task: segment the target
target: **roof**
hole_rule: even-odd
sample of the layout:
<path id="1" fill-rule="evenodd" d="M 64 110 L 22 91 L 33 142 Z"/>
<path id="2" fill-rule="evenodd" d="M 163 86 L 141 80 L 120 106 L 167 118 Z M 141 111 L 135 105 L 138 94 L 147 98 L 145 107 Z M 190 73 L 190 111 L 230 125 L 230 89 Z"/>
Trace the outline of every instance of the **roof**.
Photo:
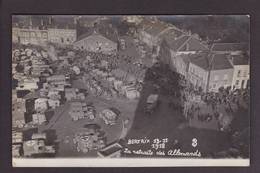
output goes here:
<path id="1" fill-rule="evenodd" d="M 246 51 L 250 48 L 247 46 L 250 46 L 246 43 L 214 43 L 212 46 L 211 50 L 214 51 Z"/>
<path id="2" fill-rule="evenodd" d="M 165 40 L 166 42 L 172 50 L 177 51 L 190 39 L 190 36 L 186 35 L 184 35 L 178 38 L 179 39 L 174 39 L 170 37 L 166 37 Z"/>
<path id="3" fill-rule="evenodd" d="M 249 57 L 242 55 L 232 55 L 232 59 L 233 65 L 249 65 Z"/>
<path id="4" fill-rule="evenodd" d="M 155 21 L 144 19 L 139 25 L 142 29 L 151 35 L 156 36 L 160 36 L 163 38 L 170 36 L 175 38 L 180 36 L 184 33 L 182 31 L 173 25 L 169 23 L 166 23 L 162 21 Z"/>
<path id="5" fill-rule="evenodd" d="M 94 28 L 89 28 L 85 33 L 81 35 L 77 38 L 76 42 L 81 40 L 93 34 L 94 32 Z"/>
<path id="6" fill-rule="evenodd" d="M 172 27 L 170 28 L 161 34 L 162 38 L 167 38 L 167 37 L 175 39 L 175 38 L 179 38 L 180 36 L 184 34 L 183 32 L 174 27 Z"/>
<path id="7" fill-rule="evenodd" d="M 74 17 L 76 16 L 68 15 L 27 15 L 14 15 L 13 18 L 14 19 L 13 24 L 18 23 L 18 26 L 24 28 L 28 28 L 32 23 L 32 27 L 34 28 L 38 28 L 39 27 L 41 29 L 51 28 L 68 29 L 75 29 L 76 27 L 74 21 Z M 50 21 L 51 19 L 51 23 L 50 25 Z M 43 26 L 40 25 L 43 24 Z"/>
<path id="8" fill-rule="evenodd" d="M 99 36 L 101 36 L 111 41 L 116 43 L 117 41 L 117 40 L 116 36 L 112 36 L 108 34 L 104 34 L 100 32 L 94 32 L 94 29 L 90 29 L 90 30 L 77 38 L 76 42 L 77 42 L 91 36 L 96 36 L 94 35 Z"/>
<path id="9" fill-rule="evenodd" d="M 166 24 L 161 22 L 151 22 L 144 30 L 148 33 L 152 35 L 156 36 L 166 29 L 170 27 Z"/>
<path id="10" fill-rule="evenodd" d="M 101 18 L 99 16 L 93 15 L 89 15 L 87 16 L 80 16 L 82 17 L 78 19 L 80 20 L 78 20 L 80 24 L 86 25 L 85 24 L 87 25 L 94 24 L 94 23 L 99 21 Z"/>
<path id="11" fill-rule="evenodd" d="M 139 27 L 143 28 L 144 29 L 151 26 L 152 22 L 149 20 L 145 19 L 143 20 L 139 23 Z"/>
<path id="12" fill-rule="evenodd" d="M 207 46 L 202 43 L 201 41 L 196 38 L 192 36 L 191 37 L 187 42 L 187 44 L 186 42 L 187 47 L 183 46 L 178 50 L 180 51 L 205 51 L 209 50 Z"/>
<path id="13" fill-rule="evenodd" d="M 228 59 L 228 54 L 215 54 L 213 55 L 211 61 L 212 59 L 212 66 L 211 70 L 221 70 L 234 68 L 233 67 L 231 63 Z"/>
<path id="14" fill-rule="evenodd" d="M 190 55 L 189 58 L 190 62 L 201 68 L 205 70 L 208 70 L 209 68 L 209 66 L 208 53 L 198 53 L 200 54 Z"/>
<path id="15" fill-rule="evenodd" d="M 45 17 L 47 20 L 46 22 L 48 26 L 48 28 L 52 28 L 65 29 L 76 29 L 75 21 L 74 20 L 75 16 L 71 15 L 54 15 Z M 51 24 L 49 23 L 50 21 L 51 19 Z"/>
<path id="16" fill-rule="evenodd" d="M 118 68 L 119 69 L 114 69 L 111 73 L 117 77 L 121 78 L 119 77 L 125 77 L 127 74 L 128 73 L 123 70 Z"/>
<path id="17" fill-rule="evenodd" d="M 117 42 L 118 40 L 118 33 L 117 29 L 110 23 L 108 22 L 104 23 L 104 21 L 102 24 L 97 26 L 98 28 L 98 33 L 99 33 L 110 40 L 114 42 Z"/>
<path id="18" fill-rule="evenodd" d="M 47 28 L 54 29 L 65 29 L 76 30 L 76 28 L 75 24 L 68 24 L 62 23 L 59 23 L 55 24 L 47 25 Z"/>

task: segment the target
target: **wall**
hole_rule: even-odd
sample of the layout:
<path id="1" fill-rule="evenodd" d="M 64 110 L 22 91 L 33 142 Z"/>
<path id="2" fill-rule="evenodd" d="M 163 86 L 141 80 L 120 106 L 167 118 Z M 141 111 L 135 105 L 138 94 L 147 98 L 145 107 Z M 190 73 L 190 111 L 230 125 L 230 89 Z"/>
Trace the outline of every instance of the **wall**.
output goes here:
<path id="1" fill-rule="evenodd" d="M 212 70 L 210 71 L 209 84 L 209 91 L 218 92 L 218 90 L 220 87 L 224 87 L 225 88 L 232 85 L 233 75 L 234 69 L 232 68 L 233 69 L 216 70 Z M 217 79 L 216 77 L 217 75 Z"/>
<path id="2" fill-rule="evenodd" d="M 45 30 L 33 29 L 29 29 L 13 28 L 12 31 L 12 40 L 14 43 L 29 44 L 40 44 L 44 43 L 48 41 L 55 43 L 64 44 L 73 44 L 74 41 L 76 41 L 76 30 L 72 29 L 50 29 L 52 28 Z"/>
<path id="3" fill-rule="evenodd" d="M 31 29 L 20 29 L 18 39 L 21 44 L 33 44 L 38 45 L 36 44 L 41 44 L 48 41 L 48 34 L 47 30 Z"/>
<path id="4" fill-rule="evenodd" d="M 139 40 L 140 40 L 145 43 L 148 47 L 152 49 L 154 46 L 158 46 L 158 45 L 160 41 L 159 37 L 153 36 L 143 30 L 139 31 Z"/>
<path id="5" fill-rule="evenodd" d="M 187 78 L 193 85 L 197 87 L 201 87 L 204 92 L 206 92 L 207 87 L 208 75 L 208 71 L 207 71 L 192 63 L 190 63 L 189 66 L 188 71 Z"/>
<path id="6" fill-rule="evenodd" d="M 176 54 L 172 49 L 171 52 L 171 60 L 170 65 L 171 69 L 175 70 L 173 69 L 175 69 L 176 72 L 182 75 L 186 78 L 187 76 L 187 68 L 188 64 L 185 63 L 182 57 L 183 56 L 178 55 L 180 56 L 176 55 Z"/>
<path id="7" fill-rule="evenodd" d="M 171 50 L 165 41 L 163 41 L 161 45 L 160 50 L 159 56 L 161 61 L 162 62 L 169 65 L 171 70 L 180 74 L 184 76 L 185 77 L 187 77 L 187 68 L 188 64 L 185 63 L 181 55 L 177 55 L 175 51 Z"/>
<path id="8" fill-rule="evenodd" d="M 17 43 L 18 43 L 19 39 L 20 32 L 19 28 L 14 28 L 13 26 L 12 31 L 12 42 Z"/>
<path id="9" fill-rule="evenodd" d="M 68 45 L 73 44 L 76 40 L 76 35 L 77 37 L 76 33 L 77 34 L 75 29 L 60 29 L 50 28 L 52 29 L 48 29 L 48 40 L 51 42 L 61 44 Z"/>
<path id="10" fill-rule="evenodd" d="M 165 41 L 163 41 L 160 48 L 159 55 L 160 61 L 166 64 L 170 64 L 171 58 L 171 52 L 169 47 Z"/>
<path id="11" fill-rule="evenodd" d="M 247 82 L 249 82 L 250 74 L 250 72 L 249 65 L 234 65 L 234 70 L 232 84 L 232 89 L 237 89 L 246 88 L 247 86 Z M 244 79 L 244 83 L 242 86 L 242 82 Z M 238 74 L 239 72 L 240 70 L 240 74 Z"/>

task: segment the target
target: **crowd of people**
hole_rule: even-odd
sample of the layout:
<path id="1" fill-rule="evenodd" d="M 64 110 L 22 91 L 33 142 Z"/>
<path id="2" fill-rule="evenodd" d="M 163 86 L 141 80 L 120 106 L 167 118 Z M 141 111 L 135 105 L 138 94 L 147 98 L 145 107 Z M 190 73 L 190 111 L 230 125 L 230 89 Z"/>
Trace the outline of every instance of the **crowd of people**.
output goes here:
<path id="1" fill-rule="evenodd" d="M 239 89 L 231 90 L 231 88 L 220 88 L 218 92 L 213 92 L 203 93 L 197 90 L 193 90 L 192 87 L 187 87 L 184 91 L 183 98 L 186 104 L 184 112 L 185 117 L 189 121 L 193 121 L 195 120 L 201 122 L 206 122 L 216 121 L 219 126 L 219 130 L 228 129 L 230 130 L 229 126 L 232 120 L 236 115 L 237 110 L 242 109 L 248 110 L 249 104 L 249 88 L 243 89 Z M 199 101 L 195 101 L 191 99 L 196 97 L 199 97 Z"/>
<path id="2" fill-rule="evenodd" d="M 204 102 L 211 106 L 213 110 L 216 110 L 218 106 L 222 104 L 225 105 L 226 105 L 226 110 L 231 113 L 237 111 L 230 105 L 236 105 L 234 106 L 239 107 L 244 106 L 245 108 L 248 107 L 249 103 L 249 89 L 238 89 L 231 91 L 231 90 L 227 88 L 228 89 L 220 89 L 218 93 L 208 93 L 204 95 L 203 95 L 202 99 L 203 97 Z"/>

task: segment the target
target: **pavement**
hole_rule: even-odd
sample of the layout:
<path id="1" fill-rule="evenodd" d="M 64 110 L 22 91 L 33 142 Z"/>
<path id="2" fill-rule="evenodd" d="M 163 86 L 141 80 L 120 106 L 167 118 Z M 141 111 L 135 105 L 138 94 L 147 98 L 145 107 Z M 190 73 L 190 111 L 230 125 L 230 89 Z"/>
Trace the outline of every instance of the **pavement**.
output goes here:
<path id="1" fill-rule="evenodd" d="M 208 122 L 206 121 L 200 121 L 198 118 L 198 112 L 194 112 L 194 115 L 193 113 L 194 118 L 192 119 L 190 119 L 189 123 L 190 127 L 192 127 L 202 129 L 219 130 L 218 121 L 219 120 L 216 120 L 214 116 L 213 116 L 212 120 Z M 209 105 L 204 104 L 200 104 L 200 109 L 201 109 L 199 113 L 204 115 L 208 113 L 212 115 L 213 111 L 212 107 Z"/>
<path id="2" fill-rule="evenodd" d="M 93 122 L 87 119 L 84 119 L 76 121 L 72 121 L 70 116 L 68 112 L 69 112 L 70 108 L 70 102 L 67 102 L 63 105 L 59 107 L 54 110 L 54 114 L 51 118 L 48 124 L 39 126 L 39 132 L 44 132 L 50 130 L 55 131 L 56 135 L 55 141 L 58 142 L 58 148 L 56 157 L 97 157 L 97 151 L 92 151 L 85 153 L 77 152 L 76 147 L 72 141 L 75 133 L 85 130 L 84 125 L 91 123 L 95 123 L 101 126 L 101 128 L 105 133 L 107 139 L 107 143 L 111 143 L 118 140 L 126 135 L 128 129 L 133 121 L 135 108 L 137 104 L 137 100 L 118 99 L 114 100 L 106 100 L 102 98 L 89 95 L 86 99 L 87 102 L 92 102 L 95 107 L 97 112 L 96 118 Z M 121 114 L 115 125 L 111 126 L 105 124 L 103 120 L 99 118 L 98 113 L 104 109 L 108 108 L 110 107 L 114 107 L 121 111 Z M 129 124 L 124 125 L 124 120 L 129 119 Z"/>
<path id="3" fill-rule="evenodd" d="M 157 138 L 167 138 L 169 142 L 166 145 L 165 151 L 172 149 L 174 144 L 174 140 L 178 140 L 180 145 L 179 148 L 185 152 L 193 152 L 198 150 L 202 153 L 202 157 L 209 157 L 212 153 L 224 150 L 230 147 L 230 141 L 229 134 L 215 130 L 194 128 L 187 125 L 188 122 L 184 121 L 181 112 L 175 110 L 168 106 L 169 96 L 159 95 L 159 100 L 162 102 L 155 112 L 150 115 L 144 114 L 143 108 L 145 107 L 146 99 L 153 90 L 149 83 L 146 83 L 146 89 L 142 91 L 137 108 L 135 112 L 135 118 L 132 127 L 127 135 L 126 140 L 131 139 L 149 139 L 152 141 Z M 146 150 L 151 149 L 151 144 L 147 145 L 125 145 L 131 150 L 140 150 L 138 149 Z M 195 147 L 192 146 L 192 142 L 194 138 L 197 140 L 197 146 Z M 137 157 L 136 155 L 125 155 L 125 157 Z M 146 156 L 142 156 L 138 155 L 138 157 L 144 157 Z"/>

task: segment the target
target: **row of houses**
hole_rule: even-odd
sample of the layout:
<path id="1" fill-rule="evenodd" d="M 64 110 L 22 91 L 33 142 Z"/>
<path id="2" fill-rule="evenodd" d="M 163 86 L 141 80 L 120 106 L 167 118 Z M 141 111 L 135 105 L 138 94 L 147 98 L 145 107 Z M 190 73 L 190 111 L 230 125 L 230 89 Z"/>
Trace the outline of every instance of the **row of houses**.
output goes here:
<path id="1" fill-rule="evenodd" d="M 160 54 L 160 60 L 165 63 L 170 65 L 173 71 L 175 71 L 182 75 L 197 87 L 201 87 L 203 91 L 216 91 L 221 87 L 242 88 L 249 86 L 249 62 L 248 49 L 248 45 L 243 43 L 216 43 L 211 46 L 206 44 L 195 34 L 188 33 L 179 29 L 173 25 L 156 19 L 156 20 L 145 18 L 136 23 L 137 33 L 137 38 L 148 46 L 157 58 Z M 77 38 L 75 33 L 73 41 L 69 43 L 76 49 L 86 50 L 90 52 L 99 52 L 103 54 L 116 54 L 118 47 L 118 36 L 115 28 L 110 24 L 99 27 L 92 27 L 83 35 Z M 46 35 L 50 35 L 50 39 L 58 40 L 65 35 L 70 35 L 68 29 L 46 29 L 51 31 Z M 42 37 L 46 40 L 45 36 Z M 62 40 L 60 43 L 64 43 Z"/>
<path id="2" fill-rule="evenodd" d="M 246 88 L 249 84 L 249 64 L 248 45 L 244 43 L 216 43 L 211 46 L 206 44 L 195 34 L 185 32 L 168 23 L 157 20 L 151 20 L 143 19 L 137 23 L 137 36 L 139 40 L 147 45 L 152 51 L 155 56 L 160 55 L 160 60 L 165 63 L 170 65 L 173 71 L 175 71 L 181 74 L 193 84 L 197 87 L 201 87 L 202 91 L 217 91 L 221 87 L 230 87 L 233 89 Z M 115 39 L 114 41 L 101 34 L 94 31 L 94 32 L 87 34 L 74 43 L 74 47 L 80 49 L 107 54 L 115 53 L 117 50 L 117 42 Z"/>
<path id="3" fill-rule="evenodd" d="M 177 28 L 173 25 L 159 20 L 151 20 L 143 19 L 137 26 L 137 35 L 138 39 L 150 47 L 155 55 L 159 57 L 160 61 L 170 66 L 172 70 L 177 72 L 183 76 L 196 87 L 200 88 L 204 91 L 212 91 L 217 92 L 220 87 L 235 89 L 245 88 L 249 86 L 250 69 L 249 68 L 249 51 L 247 43 L 215 43 L 210 46 L 202 41 L 197 34 L 191 34 Z"/>
<path id="4" fill-rule="evenodd" d="M 37 45 L 42 44 L 47 42 L 56 43 L 62 45 L 70 45 L 76 40 L 77 36 L 76 25 L 76 21 L 70 24 L 65 24 L 57 21 L 55 22 L 53 18 L 53 16 L 48 16 L 47 21 L 44 20 L 44 18 L 41 18 L 37 24 L 36 21 L 33 21 L 31 16 L 26 16 L 28 17 L 27 24 L 23 23 L 20 27 L 19 22 L 13 22 L 12 33 L 12 40 L 14 43 L 29 44 L 33 44 Z"/>
<path id="5" fill-rule="evenodd" d="M 117 31 L 112 25 L 111 23 L 107 23 L 105 22 L 99 25 L 100 21 L 105 19 L 101 18 L 90 17 L 85 20 L 82 18 L 76 18 L 72 25 L 56 25 L 51 22 L 52 20 L 47 24 L 44 25 L 42 21 L 40 26 L 33 26 L 33 23 L 31 22 L 28 27 L 21 27 L 14 25 L 12 29 L 12 40 L 14 43 L 29 44 L 42 45 L 48 42 L 57 44 L 62 45 L 73 45 L 74 48 L 79 49 L 83 49 L 92 52 L 101 52 L 105 54 L 112 54 L 116 53 L 117 49 L 117 44 L 118 40 Z M 77 33 L 78 25 L 84 26 L 84 32 L 80 34 Z"/>
<path id="6" fill-rule="evenodd" d="M 91 31 L 87 32 L 81 36 L 77 37 L 77 33 L 76 29 L 56 28 L 48 28 L 44 29 L 32 28 L 21 28 L 13 27 L 12 34 L 12 39 L 13 43 L 27 44 L 42 45 L 48 42 L 57 44 L 62 45 L 72 45 L 76 49 L 86 50 L 90 52 L 98 52 L 106 54 L 116 54 L 118 46 L 118 41 L 117 37 L 110 37 L 103 33 L 97 31 L 92 28 Z"/>
<path id="7" fill-rule="evenodd" d="M 46 28 L 42 29 L 36 28 L 23 28 L 13 27 L 12 30 L 12 40 L 14 43 L 29 44 L 33 44 L 37 45 L 46 43 L 47 42 L 55 43 L 63 45 L 69 45 L 76 41 L 76 33 L 77 35 L 76 29 L 52 28 Z"/>
<path id="8" fill-rule="evenodd" d="M 248 51 L 247 44 L 241 43 L 216 43 L 212 45 L 212 47 L 208 48 L 205 46 L 197 39 L 192 36 L 183 36 L 175 41 L 165 39 L 161 45 L 161 59 L 163 63 L 169 64 L 172 69 L 173 70 L 181 74 L 196 87 L 200 87 L 204 91 L 209 91 L 217 92 L 219 88 L 224 87 L 224 88 L 231 87 L 231 89 L 236 89 L 245 88 L 249 86 L 250 69 L 249 68 L 249 55 Z"/>

